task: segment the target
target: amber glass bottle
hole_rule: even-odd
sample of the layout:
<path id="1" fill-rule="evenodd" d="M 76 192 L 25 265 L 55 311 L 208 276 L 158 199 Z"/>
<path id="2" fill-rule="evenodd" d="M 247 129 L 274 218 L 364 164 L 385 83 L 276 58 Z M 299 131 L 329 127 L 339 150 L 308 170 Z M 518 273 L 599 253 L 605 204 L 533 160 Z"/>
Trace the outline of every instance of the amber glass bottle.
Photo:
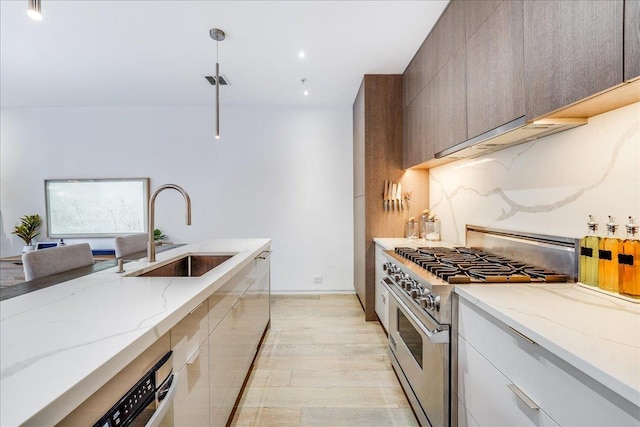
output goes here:
<path id="1" fill-rule="evenodd" d="M 585 237 L 581 239 L 580 248 L 579 281 L 585 284 L 593 286 L 598 286 L 598 254 L 600 238 L 596 234 L 598 225 L 593 216 L 589 214 L 588 233 Z"/>
<path id="2" fill-rule="evenodd" d="M 635 298 L 640 298 L 640 240 L 637 239 L 637 235 L 639 226 L 635 224 L 632 217 L 629 217 L 629 222 L 626 226 L 627 234 L 627 238 L 620 243 L 618 259 L 619 261 L 619 285 L 620 293 Z"/>
<path id="3" fill-rule="evenodd" d="M 615 236 L 618 224 L 614 223 L 613 217 L 609 215 L 609 221 L 606 225 L 607 231 L 607 237 L 601 239 L 599 246 L 599 258 L 598 285 L 601 289 L 613 292 L 619 292 L 618 256 L 620 240 Z"/>

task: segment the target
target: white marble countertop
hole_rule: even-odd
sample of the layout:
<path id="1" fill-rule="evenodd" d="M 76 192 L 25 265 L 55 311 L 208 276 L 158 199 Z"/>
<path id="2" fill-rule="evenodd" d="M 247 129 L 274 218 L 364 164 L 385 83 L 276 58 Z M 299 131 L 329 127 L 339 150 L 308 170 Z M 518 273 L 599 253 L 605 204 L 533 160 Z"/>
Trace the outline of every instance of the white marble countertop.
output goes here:
<path id="1" fill-rule="evenodd" d="M 270 239 L 220 239 L 187 245 L 157 254 L 157 264 L 176 258 L 187 253 L 237 254 L 228 261 L 199 277 L 129 277 L 125 275 L 149 266 L 145 258 L 139 261 L 126 263 L 124 275 L 115 273 L 116 267 L 0 302 L 0 420 L 2 427 L 25 424 L 54 425 L 81 403 L 171 328 L 270 245 Z"/>
<path id="2" fill-rule="evenodd" d="M 603 294 L 574 283 L 565 284 L 505 285 L 468 285 L 455 287 L 456 293 L 506 324 L 518 330 L 546 349 L 633 403 L 640 406 L 640 304 Z"/>

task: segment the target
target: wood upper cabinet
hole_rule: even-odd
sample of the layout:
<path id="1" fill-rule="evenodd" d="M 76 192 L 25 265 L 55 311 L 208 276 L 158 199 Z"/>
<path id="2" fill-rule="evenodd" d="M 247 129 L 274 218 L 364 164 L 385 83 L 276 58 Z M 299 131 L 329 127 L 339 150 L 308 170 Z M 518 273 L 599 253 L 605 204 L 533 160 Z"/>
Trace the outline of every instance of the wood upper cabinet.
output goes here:
<path id="1" fill-rule="evenodd" d="M 474 0 L 462 2 L 464 3 L 464 24 L 466 39 L 467 41 L 478 29 L 503 1 L 504 0 L 486 0 L 480 1 Z"/>
<path id="2" fill-rule="evenodd" d="M 431 32 L 421 46 L 403 74 L 403 108 L 407 107 L 423 89 L 449 61 L 454 54 L 464 46 L 464 6 L 462 1 L 454 0 L 448 6 L 441 16 Z"/>
<path id="3" fill-rule="evenodd" d="M 427 82 L 425 72 L 425 61 L 427 49 L 427 40 L 425 40 L 411 61 L 403 74 L 403 108 L 406 108 L 415 98 L 420 92 L 426 83 Z"/>
<path id="4" fill-rule="evenodd" d="M 466 42 L 467 115 L 468 137 L 471 138 L 509 122 L 525 114 L 524 101 L 523 25 L 523 1 L 503 1 Z"/>
<path id="5" fill-rule="evenodd" d="M 431 111 L 427 125 L 429 132 L 428 141 L 432 142 L 434 149 L 434 154 L 467 140 L 467 114 L 466 91 L 465 52 L 464 47 L 453 57 L 447 63 L 432 80 L 431 94 L 428 105 Z"/>
<path id="6" fill-rule="evenodd" d="M 524 43 L 526 98 L 526 119 L 531 120 L 622 83 L 623 79 L 623 0 L 593 1 L 555 1 L 532 2 L 526 1 L 524 5 Z M 639 61 L 636 56 L 630 63 Z"/>
<path id="7" fill-rule="evenodd" d="M 434 157 L 435 149 L 433 145 L 427 143 L 427 123 L 429 120 L 427 106 L 431 85 L 429 82 L 422 90 L 403 111 L 403 168 L 410 168 L 426 161 Z"/>
<path id="8" fill-rule="evenodd" d="M 624 6 L 624 80 L 629 81 L 634 79 L 640 77 L 640 0 L 626 0 Z"/>

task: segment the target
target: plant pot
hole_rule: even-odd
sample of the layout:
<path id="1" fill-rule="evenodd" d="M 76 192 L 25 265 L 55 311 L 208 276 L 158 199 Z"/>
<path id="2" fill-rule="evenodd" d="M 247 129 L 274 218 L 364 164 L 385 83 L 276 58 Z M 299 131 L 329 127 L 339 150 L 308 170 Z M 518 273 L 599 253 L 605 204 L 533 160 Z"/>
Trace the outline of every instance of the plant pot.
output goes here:
<path id="1" fill-rule="evenodd" d="M 29 252 L 35 250 L 35 245 L 27 245 L 23 246 L 23 253 Z"/>

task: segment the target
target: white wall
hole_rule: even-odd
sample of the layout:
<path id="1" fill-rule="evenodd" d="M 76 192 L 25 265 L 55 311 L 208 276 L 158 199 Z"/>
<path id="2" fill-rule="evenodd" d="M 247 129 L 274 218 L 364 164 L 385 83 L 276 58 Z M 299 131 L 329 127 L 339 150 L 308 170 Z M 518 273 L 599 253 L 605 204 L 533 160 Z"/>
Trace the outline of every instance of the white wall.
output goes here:
<path id="1" fill-rule="evenodd" d="M 1 189 L 0 220 L 2 257 L 21 253 L 22 240 L 10 234 L 20 215 L 36 213 L 45 215 L 43 179 L 55 178 L 151 177 L 151 188 L 167 183 L 178 183 L 190 193 L 193 206 L 192 227 L 184 226 L 184 204 L 178 192 L 163 192 L 157 199 L 156 227 L 162 229 L 174 242 L 190 242 L 219 237 L 268 237 L 273 239 L 272 284 L 274 291 L 353 291 L 352 132 L 351 106 L 318 108 L 280 107 L 227 107 L 221 109 L 221 141 L 214 140 L 214 109 L 205 107 L 129 108 L 2 108 L 0 118 Z M 110 239 L 92 240 L 93 248 L 113 247 Z M 323 284 L 312 285 L 312 275 L 323 275 Z M 45 227 L 41 240 L 47 240 Z"/>
<path id="2" fill-rule="evenodd" d="M 637 219 L 640 214 L 640 102 L 626 107 L 590 118 L 588 124 L 565 132 L 473 159 L 459 161 L 435 168 L 430 171 L 430 207 L 442 220 L 442 239 L 457 244 L 465 244 L 464 232 L 466 224 L 571 237 L 580 237 L 586 234 L 588 215 L 593 213 L 600 224 L 599 233 L 606 234 L 607 215 L 613 215 L 621 226 L 627 222 L 629 214 Z M 618 236 L 626 236 L 625 229 L 621 227 Z"/>

